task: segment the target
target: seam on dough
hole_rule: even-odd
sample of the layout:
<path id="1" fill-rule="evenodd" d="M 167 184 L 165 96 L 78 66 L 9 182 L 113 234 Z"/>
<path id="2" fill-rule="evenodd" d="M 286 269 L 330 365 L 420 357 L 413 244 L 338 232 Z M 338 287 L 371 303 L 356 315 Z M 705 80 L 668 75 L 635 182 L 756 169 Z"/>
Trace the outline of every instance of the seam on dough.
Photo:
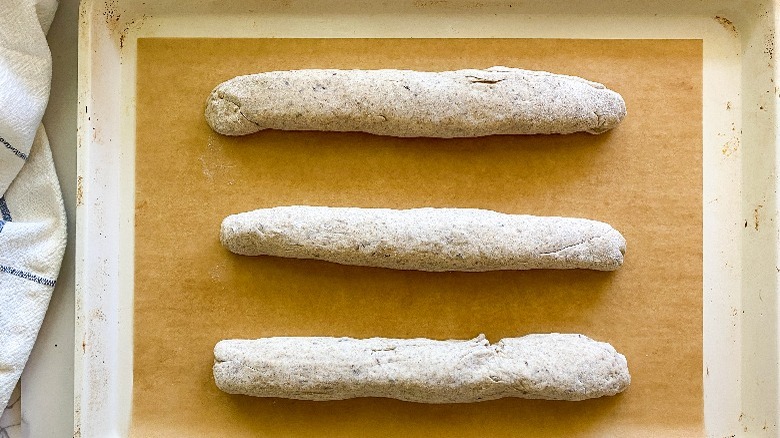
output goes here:
<path id="1" fill-rule="evenodd" d="M 235 105 L 238 110 L 238 112 L 245 120 L 259 128 L 263 129 L 260 124 L 247 117 L 243 112 L 241 105 L 235 101 L 231 99 L 229 99 L 227 94 L 221 91 L 217 93 L 217 98 L 229 103 Z"/>
<path id="2" fill-rule="evenodd" d="M 248 118 L 242 111 L 241 107 L 239 105 L 239 110 L 238 111 L 241 116 L 247 121 L 251 123 L 259 128 L 262 128 L 259 123 L 256 122 Z"/>
<path id="3" fill-rule="evenodd" d="M 258 373 L 262 374 L 262 371 L 251 366 L 244 362 L 236 361 L 234 362 L 238 363 L 241 366 L 245 368 L 247 368 L 257 373 Z"/>
<path id="4" fill-rule="evenodd" d="M 559 249 L 540 253 L 540 256 L 556 255 L 561 252 L 575 247 L 589 243 L 596 239 L 605 237 L 602 235 L 596 235 L 579 242 L 567 245 Z"/>
<path id="5" fill-rule="evenodd" d="M 505 80 L 504 78 L 500 79 L 491 79 L 483 78 L 473 75 L 467 75 L 465 76 L 471 83 L 490 84 L 495 84 L 501 82 Z"/>

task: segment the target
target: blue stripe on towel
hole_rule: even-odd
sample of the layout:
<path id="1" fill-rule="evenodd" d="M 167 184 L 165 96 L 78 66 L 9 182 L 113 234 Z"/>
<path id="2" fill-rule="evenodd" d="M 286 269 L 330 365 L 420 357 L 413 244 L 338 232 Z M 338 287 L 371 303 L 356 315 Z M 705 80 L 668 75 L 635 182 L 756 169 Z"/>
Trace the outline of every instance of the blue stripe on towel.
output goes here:
<path id="1" fill-rule="evenodd" d="M 0 137 L 0 144 L 2 144 L 3 145 L 18 157 L 24 160 L 27 160 L 28 156 L 24 153 L 13 146 L 5 139 L 2 137 Z"/>
<path id="2" fill-rule="evenodd" d="M 1 220 L 0 221 L 0 232 L 2 232 L 2 230 L 6 222 L 7 221 Z"/>
<path id="3" fill-rule="evenodd" d="M 57 281 L 48 279 L 32 274 L 28 272 L 19 270 L 8 266 L 0 265 L 0 272 L 6 273 L 12 275 L 50 287 L 54 287 Z"/>
<path id="4" fill-rule="evenodd" d="M 4 198 L 5 197 L 0 197 L 0 216 L 1 214 L 3 220 L 7 222 L 13 221 L 11 216 L 10 211 Z"/>

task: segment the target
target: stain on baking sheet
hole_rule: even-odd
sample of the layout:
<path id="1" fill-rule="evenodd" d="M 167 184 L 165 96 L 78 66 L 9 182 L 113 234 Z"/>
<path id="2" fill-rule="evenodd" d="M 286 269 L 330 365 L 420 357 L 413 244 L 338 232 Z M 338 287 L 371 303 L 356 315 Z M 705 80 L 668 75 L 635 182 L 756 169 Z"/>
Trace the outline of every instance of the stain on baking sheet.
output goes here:
<path id="1" fill-rule="evenodd" d="M 687 437 L 703 435 L 702 352 L 702 139 L 701 134 L 702 46 L 699 40 L 345 39 L 138 39 L 133 408 L 132 433 L 135 437 L 234 436 L 379 436 Z M 584 76 L 623 94 L 629 114 L 618 128 L 602 135 L 534 136 L 499 136 L 471 139 L 401 139 L 364 134 L 267 131 L 244 137 L 225 137 L 210 131 L 203 114 L 207 95 L 218 83 L 238 75 L 267 70 L 302 68 L 406 68 L 429 70 L 490 67 L 496 64 Z M 224 338 L 253 338 L 269 336 L 314 336 L 470 338 L 484 332 L 490 341 L 537 332 L 576 332 L 610 343 L 627 357 L 633 383 L 622 395 L 580 402 L 559 402 L 507 399 L 472 404 L 424 405 L 384 399 L 313 402 L 228 395 L 216 389 L 211 372 L 214 343 Z M 586 217 L 610 223 L 628 239 L 624 266 L 614 273 L 587 271 L 543 271 L 470 273 L 425 273 L 345 266 L 316 261 L 234 256 L 219 245 L 219 225 L 226 215 L 256 208 L 296 204 L 401 208 L 426 206 L 479 207 L 505 212 Z"/>
<path id="2" fill-rule="evenodd" d="M 721 16 L 716 16 L 713 18 L 734 36 L 734 37 L 738 36 L 738 32 L 736 27 L 732 21 L 725 17 Z"/>
<path id="3" fill-rule="evenodd" d="M 83 178 L 80 174 L 77 178 L 76 202 L 77 207 L 78 206 L 83 205 Z"/>
<path id="4" fill-rule="evenodd" d="M 763 208 L 763 204 L 759 204 L 754 210 L 753 216 L 754 218 L 754 227 L 757 232 L 759 229 L 760 220 L 760 216 L 759 211 Z"/>

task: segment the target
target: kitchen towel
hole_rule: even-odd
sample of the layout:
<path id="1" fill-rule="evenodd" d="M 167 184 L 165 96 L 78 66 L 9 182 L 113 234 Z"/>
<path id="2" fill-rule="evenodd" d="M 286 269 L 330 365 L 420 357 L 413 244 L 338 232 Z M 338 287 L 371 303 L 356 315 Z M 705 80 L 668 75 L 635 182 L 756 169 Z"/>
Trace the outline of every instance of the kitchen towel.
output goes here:
<path id="1" fill-rule="evenodd" d="M 45 36 L 57 7 L 57 0 L 1 0 L 0 5 L 0 406 L 5 406 L 28 358 L 43 320 L 59 271 L 66 243 L 66 223 L 64 207 L 47 137 L 41 121 L 49 96 L 51 80 L 51 56 Z"/>

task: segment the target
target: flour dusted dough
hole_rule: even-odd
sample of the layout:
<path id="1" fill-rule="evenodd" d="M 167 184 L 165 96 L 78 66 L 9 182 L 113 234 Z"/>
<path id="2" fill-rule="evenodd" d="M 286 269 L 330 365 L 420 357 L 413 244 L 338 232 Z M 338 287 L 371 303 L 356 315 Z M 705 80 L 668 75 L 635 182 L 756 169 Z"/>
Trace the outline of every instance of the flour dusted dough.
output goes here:
<path id="1" fill-rule="evenodd" d="M 625 103 L 620 95 L 600 84 L 577 77 L 497 66 L 482 70 L 477 69 L 437 72 L 425 72 L 406 70 L 352 70 L 318 69 L 267 72 L 233 78 L 217 86 L 207 99 L 206 118 L 213 130 L 226 135 L 244 135 L 267 129 L 292 130 L 359 131 L 382 135 L 402 137 L 474 137 L 498 134 L 564 134 L 583 131 L 598 134 L 615 127 L 626 115 Z"/>
<path id="2" fill-rule="evenodd" d="M 214 378 L 218 387 L 227 393 L 321 401 L 365 397 L 383 397 L 421 403 L 468 403 L 508 397 L 575 401 L 618 394 L 629 386 L 630 378 L 626 359 L 609 344 L 595 341 L 580 334 L 537 334 L 516 338 L 508 338 L 491 345 L 482 335 L 472 340 L 389 339 L 385 338 L 360 339 L 317 337 L 281 337 L 252 340 L 223 340 L 215 346 Z"/>
<path id="3" fill-rule="evenodd" d="M 474 271 L 544 269 L 589 269 L 607 271 L 615 270 L 622 265 L 626 242 L 622 235 L 606 223 L 586 219 L 504 214 L 488 210 L 459 208 L 420 208 L 404 210 L 373 208 L 349 208 L 302 206 L 287 206 L 264 209 L 228 216 L 222 223 L 220 236 L 223 245 L 234 253 L 250 256 L 264 255 L 323 260 L 341 264 L 427 271 Z"/>

